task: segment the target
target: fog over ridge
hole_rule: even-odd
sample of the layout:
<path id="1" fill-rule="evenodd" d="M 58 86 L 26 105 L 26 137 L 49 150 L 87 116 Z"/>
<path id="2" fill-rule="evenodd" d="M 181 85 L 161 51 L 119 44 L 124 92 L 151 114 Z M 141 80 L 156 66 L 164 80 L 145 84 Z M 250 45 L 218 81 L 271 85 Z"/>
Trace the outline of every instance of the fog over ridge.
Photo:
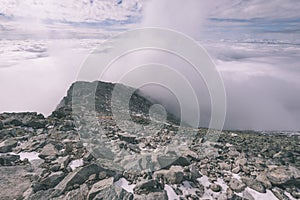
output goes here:
<path id="1" fill-rule="evenodd" d="M 0 18 L 1 22 L 0 31 L 0 88 L 2 92 L 0 103 L 0 112 L 35 111 L 48 115 L 52 112 L 72 82 L 76 81 L 78 71 L 90 52 L 104 40 L 123 31 L 146 26 L 151 26 L 172 29 L 183 33 L 195 39 L 208 51 L 223 79 L 227 95 L 227 115 L 224 129 L 286 130 L 300 130 L 300 35 L 298 29 L 300 22 L 300 15 L 296 8 L 299 7 L 299 1 L 290 0 L 286 1 L 277 0 L 272 3 L 258 0 L 242 1 L 215 1 L 214 3 L 194 0 L 184 1 L 169 1 L 149 0 L 145 1 L 131 0 L 125 0 L 120 4 L 114 1 L 97 2 L 93 5 L 86 1 L 78 2 L 70 7 L 58 1 L 54 1 L 46 3 L 41 2 L 33 6 L 31 0 L 25 0 L 21 5 L 17 4 L 18 1 L 1 1 Z M 210 118 L 210 100 L 208 92 L 202 79 L 194 76 L 188 64 L 173 55 L 159 52 L 147 51 L 143 51 L 130 55 L 124 60 L 120 60 L 116 65 L 131 61 L 127 64 L 136 64 L 154 62 L 166 64 L 180 71 L 190 80 L 200 100 L 201 126 L 207 126 Z M 175 113 L 179 113 L 178 103 L 169 95 L 164 97 L 162 89 L 156 92 L 148 87 L 147 94 L 155 96 L 165 105 Z M 52 8 L 50 14 L 38 18 L 38 13 L 30 12 L 38 9 Z M 73 7 L 79 8 L 84 7 L 83 11 L 77 15 L 70 14 Z M 116 71 L 112 71 L 106 77 L 105 81 L 114 81 Z M 15 12 L 24 7 L 28 8 L 23 12 Z M 126 67 L 121 70 L 126 71 Z"/>

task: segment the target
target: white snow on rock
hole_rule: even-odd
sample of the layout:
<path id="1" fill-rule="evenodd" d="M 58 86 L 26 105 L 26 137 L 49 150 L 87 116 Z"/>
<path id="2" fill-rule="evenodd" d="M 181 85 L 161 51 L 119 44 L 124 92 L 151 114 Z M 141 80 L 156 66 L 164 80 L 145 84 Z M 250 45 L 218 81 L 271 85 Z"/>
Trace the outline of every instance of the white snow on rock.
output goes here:
<path id="1" fill-rule="evenodd" d="M 115 185 L 124 189 L 128 192 L 133 193 L 133 188 L 136 186 L 133 184 L 129 185 L 129 182 L 124 178 L 122 178 L 120 179 L 114 183 Z"/>
<path id="2" fill-rule="evenodd" d="M 223 193 L 226 193 L 226 191 L 228 187 L 226 183 L 225 183 L 223 179 L 219 178 L 218 177 L 217 181 L 214 183 L 220 185 L 222 187 L 222 191 L 220 192 L 213 192 L 209 187 L 212 183 L 209 182 L 209 178 L 207 176 L 203 175 L 202 177 L 197 179 L 197 181 L 203 185 L 205 189 L 204 193 L 202 197 L 202 199 L 217 199 L 218 196 Z"/>
<path id="3" fill-rule="evenodd" d="M 164 189 L 167 193 L 168 197 L 169 200 L 179 200 L 180 198 L 179 197 L 175 192 L 171 186 L 166 184 L 164 187 Z"/>
<path id="4" fill-rule="evenodd" d="M 197 179 L 197 181 L 203 185 L 205 187 L 210 187 L 208 186 L 212 183 L 209 182 L 209 178 L 207 176 L 203 175 L 202 177 Z"/>
<path id="5" fill-rule="evenodd" d="M 180 187 L 180 188 L 182 191 L 183 195 L 194 194 L 196 193 L 197 189 L 193 188 L 188 181 L 183 181 L 183 183 Z"/>
<path id="6" fill-rule="evenodd" d="M 74 160 L 70 162 L 69 166 L 70 166 L 72 170 L 74 170 L 79 167 L 82 166 L 83 166 L 83 159 L 76 159 L 78 160 Z"/>
<path id="7" fill-rule="evenodd" d="M 222 187 L 222 191 L 225 191 L 225 193 L 228 187 L 226 183 L 225 183 L 223 179 L 219 178 L 218 178 L 216 182 L 214 183 L 220 185 Z"/>
<path id="8" fill-rule="evenodd" d="M 239 174 L 236 174 L 232 173 L 232 177 L 240 181 L 241 180 L 241 176 L 240 178 Z"/>
<path id="9" fill-rule="evenodd" d="M 18 153 L 11 152 L 7 152 L 9 153 L 0 153 L 0 156 L 5 155 L 18 155 L 20 156 L 20 160 L 23 161 L 26 159 L 28 159 L 29 163 L 30 162 L 34 160 L 40 160 L 42 159 L 38 157 L 39 153 L 35 152 L 21 152 L 17 154 Z"/>
<path id="10" fill-rule="evenodd" d="M 39 153 L 35 152 L 19 152 L 21 153 L 16 154 L 20 156 L 20 160 L 28 159 L 29 162 L 34 161 L 32 160 L 42 159 L 38 157 Z"/>
<path id="11" fill-rule="evenodd" d="M 278 200 L 278 198 L 276 198 L 276 197 L 270 190 L 266 190 L 266 193 L 260 193 L 252 189 L 247 187 L 245 190 L 246 191 L 248 191 L 254 198 L 255 199 L 259 200 L 259 199 L 263 200 L 267 199 L 265 200 Z"/>

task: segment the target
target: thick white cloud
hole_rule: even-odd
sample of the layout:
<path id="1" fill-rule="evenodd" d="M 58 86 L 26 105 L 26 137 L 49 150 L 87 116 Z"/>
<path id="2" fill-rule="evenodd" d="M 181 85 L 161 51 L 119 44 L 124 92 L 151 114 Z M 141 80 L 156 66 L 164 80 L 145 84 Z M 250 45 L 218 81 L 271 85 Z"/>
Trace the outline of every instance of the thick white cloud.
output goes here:
<path id="1" fill-rule="evenodd" d="M 126 0 L 119 4 L 117 0 L 68 0 L 64 1 L 58 0 L 49 0 L 45 1 L 41 0 L 2 0 L 0 3 L 0 12 L 8 17 L 44 19 L 42 20 L 56 20 L 72 22 L 102 21 L 107 19 L 114 20 L 126 20 L 130 17 L 138 14 L 138 11 L 142 8 L 138 0 Z"/>
<path id="2" fill-rule="evenodd" d="M 300 47 L 287 44 L 236 43 L 224 43 L 214 43 L 206 44 L 205 46 L 213 57 L 219 70 L 223 77 L 226 89 L 228 101 L 228 105 L 226 123 L 226 128 L 233 129 L 279 130 L 299 130 L 300 126 L 298 122 L 300 119 L 300 63 L 299 59 L 300 55 Z"/>
<path id="3" fill-rule="evenodd" d="M 125 0 L 119 5 L 118 1 L 88 0 L 68 0 L 64 1 L 54 0 L 45 1 L 39 0 L 1 0 L 0 5 L 0 31 L 0 89 L 1 93 L 0 106 L 0 111 L 36 111 L 49 115 L 63 96 L 69 86 L 76 78 L 77 72 L 86 55 L 103 40 L 113 33 L 109 23 L 116 20 L 120 22 L 116 29 L 121 31 L 127 29 L 132 17 L 141 17 L 141 23 L 135 26 L 159 26 L 178 30 L 196 38 L 205 40 L 213 38 L 215 42 L 208 42 L 204 44 L 223 76 L 228 97 L 228 111 L 226 121 L 226 128 L 255 129 L 288 129 L 299 130 L 300 112 L 299 102 L 300 86 L 300 51 L 299 46 L 294 44 L 300 37 L 296 30 L 300 16 L 299 8 L 300 1 L 294 0 L 275 0 L 271 1 L 257 0 L 217 0 L 213 3 L 199 0 L 178 1 L 180 0 Z M 139 60 L 149 62 L 154 59 L 158 62 L 167 61 L 171 64 L 186 69 L 175 59 L 161 55 L 153 54 L 147 57 L 139 56 Z M 203 121 L 201 124 L 207 125 L 210 116 L 209 111 L 209 100 L 205 99 L 201 103 Z M 178 105 L 159 93 L 159 97 L 171 108 Z M 202 86 L 197 88 L 198 95 L 202 95 L 204 90 Z M 231 41 L 224 40 L 229 34 Z"/>
<path id="4" fill-rule="evenodd" d="M 32 111 L 39 112 L 48 115 L 53 111 L 58 103 L 66 93 L 67 90 L 74 80 L 76 80 L 77 71 L 79 70 L 80 64 L 88 53 L 89 48 L 85 48 L 81 49 L 82 45 L 78 41 L 68 40 L 56 40 L 48 41 L 38 40 L 21 41 L 10 41 L 2 42 L 1 49 L 7 49 L 11 48 L 14 50 L 2 53 L 0 57 L 0 89 L 1 93 L 0 104 L 0 112 L 9 112 Z M 23 48 L 32 49 L 37 45 L 44 46 L 47 55 L 39 57 L 40 51 L 27 51 Z M 3 67 L 3 65 L 8 65 L 7 67 Z"/>
<path id="5" fill-rule="evenodd" d="M 274 0 L 270 1 L 260 0 L 218 0 L 218 6 L 212 11 L 211 16 L 213 17 L 231 19 L 244 19 L 263 18 L 270 19 L 291 18 L 300 18 L 299 8 L 300 6 L 300 1 L 296 0 Z"/>
<path id="6" fill-rule="evenodd" d="M 216 63 L 223 77 L 228 98 L 228 109 L 225 127 L 230 129 L 291 130 L 300 129 L 298 122 L 300 118 L 299 94 L 300 88 L 299 75 L 300 59 L 300 48 L 292 44 L 297 38 L 297 34 L 292 35 L 286 29 L 293 28 L 298 19 L 299 13 L 296 8 L 300 3 L 292 0 L 276 0 L 271 2 L 259 0 L 240 1 L 226 0 L 220 0 L 213 3 L 201 1 L 189 1 L 184 3 L 179 1 L 165 1 L 151 0 L 145 7 L 142 25 L 146 25 L 170 28 L 180 31 L 194 37 L 205 40 L 213 35 L 218 42 L 204 44 Z M 198 95 L 201 96 L 202 106 L 206 111 L 201 124 L 207 124 L 209 101 L 201 95 L 206 92 L 200 85 L 200 81 L 193 80 L 192 83 Z M 168 61 L 172 59 L 161 54 L 153 59 L 155 60 Z M 226 36 L 231 35 L 231 42 L 219 42 Z M 188 68 L 177 61 L 174 68 Z M 285 41 L 279 40 L 278 31 L 283 33 Z M 166 102 L 172 102 L 172 99 L 165 99 L 160 93 L 159 98 Z M 149 58 L 146 54 L 143 59 L 149 62 Z M 282 27 L 281 20 L 288 24 Z M 272 33 L 264 33 L 271 28 Z M 208 31 L 204 30 L 208 27 L 212 28 Z"/>

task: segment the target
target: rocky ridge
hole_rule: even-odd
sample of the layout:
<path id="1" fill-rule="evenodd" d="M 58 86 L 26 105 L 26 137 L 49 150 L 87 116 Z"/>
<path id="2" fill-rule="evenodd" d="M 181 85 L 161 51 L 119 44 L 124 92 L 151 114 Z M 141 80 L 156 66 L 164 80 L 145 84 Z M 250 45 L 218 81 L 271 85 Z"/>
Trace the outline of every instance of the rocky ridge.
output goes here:
<path id="1" fill-rule="evenodd" d="M 169 114 L 160 131 L 152 135 L 142 135 L 137 131 L 123 131 L 112 117 L 110 105 L 111 93 L 115 84 L 99 82 L 77 82 L 71 86 L 66 96 L 55 111 L 47 118 L 40 114 L 34 113 L 0 113 L 0 184 L 1 188 L 0 199 L 26 199 L 30 200 L 51 199 L 86 199 L 90 200 L 103 199 L 113 199 L 117 200 L 126 199 L 201 199 L 300 199 L 300 138 L 296 135 L 267 135 L 251 131 L 223 131 L 216 142 L 205 141 L 206 129 L 202 128 L 197 129 L 196 134 L 183 154 L 175 159 L 166 162 L 164 157 L 158 157 L 160 167 L 146 170 L 145 167 L 136 168 L 139 155 L 148 152 L 155 152 L 169 144 L 176 135 L 179 125 L 175 117 Z M 139 92 L 135 92 L 130 102 L 130 117 L 137 123 L 145 125 L 150 124 L 149 109 L 154 102 L 142 96 Z M 104 148 L 96 148 L 90 144 L 98 136 L 104 134 L 109 144 L 103 144 Z M 76 97 L 84 97 L 85 101 L 95 100 L 95 107 L 89 108 L 90 104 L 76 105 Z M 92 117 L 87 127 L 82 120 L 82 114 Z M 125 160 L 129 156 L 136 156 L 137 160 Z M 120 158 L 120 167 L 113 166 Z M 210 149 L 208 153 L 203 153 L 203 148 Z M 98 130 L 99 123 L 105 132 Z M 79 113 L 73 111 L 79 107 Z M 131 166 L 133 170 L 129 167 L 125 168 L 121 166 Z M 97 115 L 92 115 L 95 110 Z M 94 120 L 98 123 L 96 127 Z"/>

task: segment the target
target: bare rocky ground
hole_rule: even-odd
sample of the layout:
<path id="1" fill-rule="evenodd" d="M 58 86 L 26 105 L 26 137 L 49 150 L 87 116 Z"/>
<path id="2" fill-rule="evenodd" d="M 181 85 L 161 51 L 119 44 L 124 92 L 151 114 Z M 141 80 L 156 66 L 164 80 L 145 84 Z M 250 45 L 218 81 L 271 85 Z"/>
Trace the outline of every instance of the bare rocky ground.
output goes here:
<path id="1" fill-rule="evenodd" d="M 77 105 L 71 97 L 85 96 L 89 100 L 90 86 L 97 83 L 80 82 L 72 85 L 67 95 L 53 114 L 47 118 L 36 113 L 4 113 L 0 115 L 0 199 L 7 200 L 13 199 L 42 200 L 52 199 L 57 200 L 67 199 L 72 200 L 100 200 L 147 199 L 152 200 L 163 199 L 249 199 L 300 199 L 300 137 L 296 135 L 277 134 L 269 135 L 251 131 L 222 131 L 217 141 L 212 142 L 207 140 L 206 129 L 199 128 L 181 155 L 170 160 L 162 155 L 156 157 L 155 164 L 147 166 L 143 159 L 146 152 L 155 154 L 172 142 L 176 135 L 179 127 L 173 115 L 168 115 L 168 120 L 159 131 L 147 136 L 135 133 L 122 131 L 111 115 L 111 109 L 109 105 L 113 84 L 98 82 L 95 95 L 97 116 L 93 116 L 91 110 L 83 105 L 78 105 L 82 112 L 72 113 L 72 104 Z M 149 117 L 147 111 L 151 105 L 150 101 L 136 93 L 132 98 L 131 105 L 131 116 L 134 121 L 141 124 L 149 124 Z M 82 120 L 82 114 L 90 116 L 92 123 Z M 105 138 L 99 142 L 96 138 L 103 134 Z M 97 129 L 100 125 L 104 130 Z"/>

